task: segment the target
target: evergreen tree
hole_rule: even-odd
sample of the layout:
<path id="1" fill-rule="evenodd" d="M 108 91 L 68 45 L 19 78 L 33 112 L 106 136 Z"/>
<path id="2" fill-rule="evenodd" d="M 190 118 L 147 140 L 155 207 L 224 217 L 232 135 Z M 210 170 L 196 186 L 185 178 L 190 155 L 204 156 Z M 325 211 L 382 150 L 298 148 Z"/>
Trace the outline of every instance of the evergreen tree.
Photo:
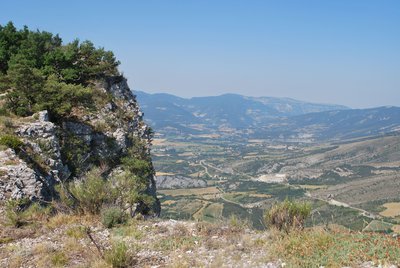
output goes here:
<path id="1" fill-rule="evenodd" d="M 5 26 L 0 25 L 0 92 L 9 91 L 7 95 L 7 108 L 18 116 L 27 116 L 41 109 L 48 109 L 54 116 L 65 116 L 71 111 L 73 107 L 89 103 L 91 91 L 90 87 L 94 80 L 119 74 L 117 67 L 119 63 L 111 51 L 107 51 L 102 48 L 96 48 L 91 41 L 78 42 L 79 40 L 63 45 L 60 36 L 44 31 L 31 31 L 25 26 L 22 30 L 17 30 L 11 21 Z"/>

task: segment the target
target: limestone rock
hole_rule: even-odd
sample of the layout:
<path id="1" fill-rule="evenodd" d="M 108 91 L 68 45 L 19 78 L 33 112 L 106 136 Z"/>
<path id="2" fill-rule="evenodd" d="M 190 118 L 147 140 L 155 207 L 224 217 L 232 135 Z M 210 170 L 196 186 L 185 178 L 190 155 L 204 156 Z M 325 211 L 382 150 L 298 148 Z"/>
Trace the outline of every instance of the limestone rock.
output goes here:
<path id="1" fill-rule="evenodd" d="M 113 169 L 118 169 L 119 160 L 128 150 L 134 139 L 138 139 L 144 143 L 144 151 L 150 154 L 151 136 L 151 130 L 143 121 L 143 114 L 140 109 L 135 96 L 130 90 L 126 79 L 121 76 L 116 76 L 95 83 L 96 89 L 111 97 L 102 107 L 98 107 L 94 110 L 83 108 L 71 116 L 59 119 L 55 122 L 51 122 L 48 111 L 42 111 L 33 116 L 29 122 L 19 125 L 15 133 L 22 139 L 29 152 L 16 154 L 13 150 L 0 151 L 0 199 L 28 197 L 33 200 L 51 199 L 54 194 L 53 186 L 59 182 L 71 179 L 71 174 L 79 176 L 99 163 L 106 163 L 112 175 Z M 160 211 L 160 205 L 156 195 L 156 184 L 153 176 L 149 176 L 149 186 L 147 192 L 156 200 L 152 209 L 157 215 Z M 79 153 L 80 158 L 75 165 L 79 165 L 80 174 L 77 173 L 69 158 L 65 156 L 67 151 L 71 157 Z M 79 150 L 79 146 L 84 147 L 86 150 Z M 72 142 L 68 143 L 72 136 Z"/>
<path id="2" fill-rule="evenodd" d="M 50 169 L 49 174 L 56 181 L 60 181 L 68 179 L 71 173 L 68 167 L 62 162 L 61 155 L 61 150 L 59 140 L 57 133 L 58 128 L 54 123 L 46 121 L 35 122 L 26 124 L 20 127 L 16 132 L 20 137 L 24 138 L 25 143 L 29 145 L 32 149 L 34 153 L 42 158 L 44 162 Z"/>
<path id="3" fill-rule="evenodd" d="M 22 161 L 15 153 L 12 149 L 9 149 L 4 151 L 0 151 L 0 200 L 9 199 L 15 199 L 28 198 L 33 201 L 47 199 L 51 193 L 51 188 L 54 182 L 51 176 L 46 176 L 28 166 L 26 162 Z"/>
<path id="4" fill-rule="evenodd" d="M 45 111 L 40 111 L 38 114 L 38 120 L 41 122 L 45 122 L 49 121 L 49 115 L 47 110 L 43 110 Z"/>

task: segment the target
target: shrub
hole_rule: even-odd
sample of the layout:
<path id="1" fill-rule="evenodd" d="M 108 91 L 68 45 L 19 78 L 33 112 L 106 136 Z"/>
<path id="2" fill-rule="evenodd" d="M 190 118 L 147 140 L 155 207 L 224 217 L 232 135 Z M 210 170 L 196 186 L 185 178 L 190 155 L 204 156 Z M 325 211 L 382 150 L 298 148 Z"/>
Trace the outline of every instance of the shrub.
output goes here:
<path id="1" fill-rule="evenodd" d="M 71 193 L 70 193 L 65 185 L 61 183 L 62 184 L 55 185 L 55 190 L 58 196 L 60 202 L 55 202 L 54 205 L 58 207 L 57 208 L 58 211 L 71 212 L 71 210 L 75 207 L 75 203 L 73 197 L 72 199 Z"/>
<path id="2" fill-rule="evenodd" d="M 0 107 L 0 116 L 9 116 L 9 114 L 8 110 L 4 107 Z"/>
<path id="3" fill-rule="evenodd" d="M 12 199 L 8 200 L 5 204 L 5 213 L 7 224 L 17 228 L 29 223 L 32 222 L 47 220 L 49 219 L 53 212 L 53 207 L 50 205 L 45 206 L 38 203 L 32 203 L 28 198 L 18 199 L 19 200 Z"/>
<path id="4" fill-rule="evenodd" d="M 25 199 L 16 200 L 12 199 L 9 199 L 5 204 L 5 213 L 7 224 L 8 224 L 14 227 L 21 227 L 24 223 L 24 218 L 23 211 L 24 207 L 28 204 L 29 200 Z"/>
<path id="5" fill-rule="evenodd" d="M 249 220 L 247 219 L 242 219 L 237 216 L 238 215 L 232 214 L 231 215 L 227 220 L 228 226 L 231 232 L 233 232 L 233 233 L 242 231 L 248 228 L 251 228 L 251 224 Z"/>
<path id="6" fill-rule="evenodd" d="M 68 259 L 65 254 L 64 252 L 60 251 L 55 251 L 51 256 L 51 262 L 54 266 L 59 267 L 63 267 L 68 263 Z"/>
<path id="7" fill-rule="evenodd" d="M 105 258 L 106 262 L 110 264 L 113 268 L 119 268 L 132 267 L 134 263 L 134 259 L 133 258 L 128 252 L 128 248 L 125 243 L 121 241 L 122 242 L 117 242 L 112 245 L 112 248 L 105 253 Z"/>
<path id="8" fill-rule="evenodd" d="M 310 215 L 311 211 L 311 205 L 307 203 L 301 203 L 286 199 L 284 202 L 276 204 L 269 210 L 265 213 L 264 218 L 267 225 L 272 226 L 276 228 L 281 231 L 283 230 L 287 233 L 293 229 L 303 229 L 306 218 Z"/>
<path id="9" fill-rule="evenodd" d="M 83 163 L 88 160 L 87 158 L 90 152 L 90 146 L 80 137 L 71 132 L 66 132 L 61 138 L 61 157 L 64 163 L 66 163 L 72 172 L 74 176 L 82 175 L 82 171 L 81 168 Z"/>
<path id="10" fill-rule="evenodd" d="M 99 168 L 95 168 L 88 172 L 83 180 L 72 182 L 70 185 L 70 192 L 77 204 L 77 208 L 83 213 L 98 214 L 104 203 L 109 199 L 107 183 L 101 176 L 101 172 Z"/>
<path id="11" fill-rule="evenodd" d="M 127 217 L 126 213 L 119 208 L 115 207 L 111 207 L 103 210 L 101 214 L 101 220 L 103 225 L 107 228 L 111 228 L 119 224 L 123 224 L 127 222 Z"/>
<path id="12" fill-rule="evenodd" d="M 73 107 L 84 105 L 86 108 L 92 104 L 91 97 L 92 99 L 92 89 L 84 87 L 80 85 L 67 84 L 63 82 L 59 82 L 55 75 L 50 75 L 47 80 L 37 97 L 38 99 L 35 104 L 34 111 L 47 110 L 49 111 L 51 115 L 57 118 L 61 117 L 68 116 L 71 111 Z"/>
<path id="13" fill-rule="evenodd" d="M 69 237 L 77 239 L 81 239 L 87 236 L 87 228 L 83 226 L 72 226 L 66 230 L 65 234 Z"/>
<path id="14" fill-rule="evenodd" d="M 146 192 L 148 183 L 147 179 L 133 174 L 128 171 L 116 175 L 111 178 L 111 182 L 113 186 L 112 190 L 113 194 L 113 198 L 118 206 L 123 208 L 129 209 L 129 213 L 132 215 L 139 212 L 139 213 L 146 214 L 150 209 L 152 203 L 154 203 L 154 198 L 147 193 Z"/>
<path id="15" fill-rule="evenodd" d="M 22 215 L 23 219 L 26 221 L 36 222 L 39 221 L 46 221 L 53 215 L 54 211 L 54 209 L 52 205 L 42 205 L 38 203 L 31 203 L 27 208 L 23 210 Z M 25 201 L 28 202 L 30 201 Z"/>
<path id="16" fill-rule="evenodd" d="M 14 126 L 12 120 L 10 118 L 6 118 L 3 122 L 4 127 L 7 129 L 12 129 Z"/>
<path id="17" fill-rule="evenodd" d="M 15 150 L 15 151 L 19 151 L 23 145 L 23 143 L 17 136 L 13 135 L 5 135 L 1 137 L 0 138 L 0 145 L 3 145 Z"/>

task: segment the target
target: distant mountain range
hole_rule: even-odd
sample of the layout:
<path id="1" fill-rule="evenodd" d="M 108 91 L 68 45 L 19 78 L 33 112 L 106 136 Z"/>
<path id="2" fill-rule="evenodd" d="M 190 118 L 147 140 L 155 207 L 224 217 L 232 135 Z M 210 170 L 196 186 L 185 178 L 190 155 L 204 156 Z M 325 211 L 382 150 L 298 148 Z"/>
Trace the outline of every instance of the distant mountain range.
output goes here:
<path id="1" fill-rule="evenodd" d="M 259 97 L 250 97 L 234 94 L 226 94 L 218 96 L 202 97 L 196 97 L 188 99 L 162 93 L 158 94 L 150 94 L 136 90 L 137 98 L 145 115 L 145 119 L 158 133 L 182 135 L 199 135 L 214 134 L 228 136 L 239 136 L 249 138 L 264 138 L 281 140 L 308 141 L 326 139 L 342 139 L 382 134 L 400 130 L 400 107 L 381 107 L 369 109 L 351 109 L 345 106 L 339 105 L 310 103 L 287 98 Z"/>
<path id="2" fill-rule="evenodd" d="M 256 132 L 253 136 L 259 138 L 271 138 L 282 137 L 286 140 L 306 139 L 313 140 L 341 140 L 369 136 L 373 136 L 396 132 L 400 133 L 400 107 L 376 107 L 378 108 L 360 109 L 354 109 L 330 111 L 311 113 L 286 118 L 282 118 L 273 123 L 260 128 Z"/>

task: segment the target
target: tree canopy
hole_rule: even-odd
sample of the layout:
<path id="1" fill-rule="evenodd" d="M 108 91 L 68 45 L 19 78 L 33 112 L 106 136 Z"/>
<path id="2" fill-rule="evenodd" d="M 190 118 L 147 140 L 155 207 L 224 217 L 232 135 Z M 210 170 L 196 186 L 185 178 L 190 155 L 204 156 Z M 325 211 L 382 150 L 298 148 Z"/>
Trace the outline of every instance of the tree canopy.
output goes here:
<path id="1" fill-rule="evenodd" d="M 68 113 L 72 107 L 87 102 L 90 97 L 90 87 L 94 80 L 108 76 L 119 75 L 118 68 L 119 63 L 111 51 L 107 51 L 103 48 L 96 48 L 92 42 L 88 41 L 80 42 L 78 39 L 64 45 L 60 36 L 44 31 L 31 31 L 26 26 L 18 31 L 11 21 L 7 25 L 0 25 L 0 93 L 7 91 L 7 105 L 8 109 L 18 115 L 23 116 L 29 115 L 41 109 L 48 109 L 51 114 L 58 116 Z"/>

